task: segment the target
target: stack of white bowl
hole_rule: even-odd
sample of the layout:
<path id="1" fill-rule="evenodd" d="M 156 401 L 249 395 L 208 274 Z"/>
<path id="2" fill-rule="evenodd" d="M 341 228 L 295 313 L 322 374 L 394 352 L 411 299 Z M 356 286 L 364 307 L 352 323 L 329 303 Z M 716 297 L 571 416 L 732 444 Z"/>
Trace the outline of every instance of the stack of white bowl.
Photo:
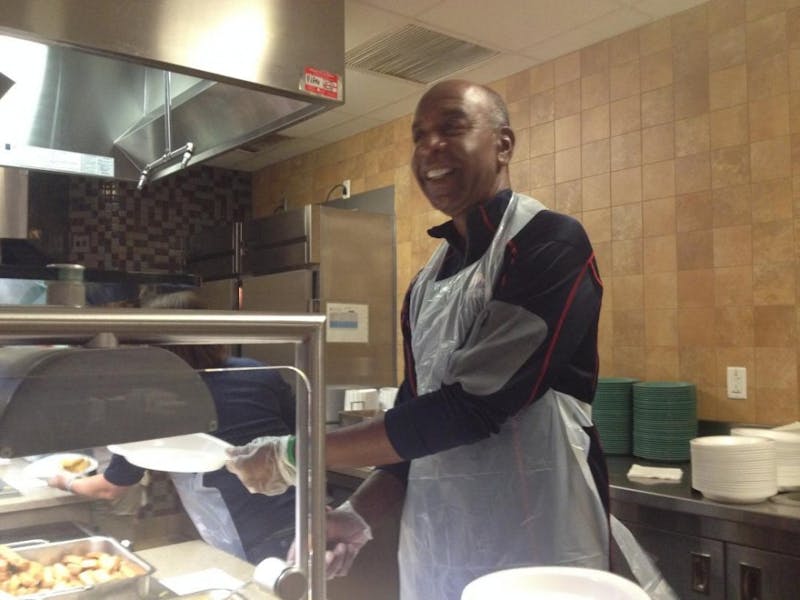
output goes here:
<path id="1" fill-rule="evenodd" d="M 776 452 L 777 484 L 780 491 L 792 491 L 800 489 L 800 433 L 758 428 L 741 427 L 731 429 L 731 434 L 735 436 L 747 436 L 774 440 Z"/>
<path id="2" fill-rule="evenodd" d="M 690 443 L 692 474 L 692 487 L 702 493 L 706 498 L 717 501 L 735 503 L 758 503 L 766 500 L 778 492 L 775 441 L 764 438 L 737 436 L 709 436 L 692 439 Z"/>

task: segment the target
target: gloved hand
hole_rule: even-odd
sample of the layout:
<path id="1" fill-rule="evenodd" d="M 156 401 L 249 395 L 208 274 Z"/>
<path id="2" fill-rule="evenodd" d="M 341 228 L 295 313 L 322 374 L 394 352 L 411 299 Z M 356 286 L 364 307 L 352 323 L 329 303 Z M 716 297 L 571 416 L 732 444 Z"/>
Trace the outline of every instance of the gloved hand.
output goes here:
<path id="1" fill-rule="evenodd" d="M 361 516 L 355 511 L 350 502 L 347 501 L 334 510 L 329 510 L 326 516 L 327 522 L 326 533 L 328 548 L 325 555 L 326 575 L 327 579 L 347 575 L 357 555 L 363 546 L 372 538 L 371 529 Z M 289 551 L 287 559 L 290 563 L 295 563 L 295 544 L 293 543 Z"/>
<path id="2" fill-rule="evenodd" d="M 296 480 L 296 471 L 294 457 L 294 436 L 280 436 L 276 437 L 267 436 L 257 438 L 246 445 L 225 449 L 231 459 L 226 462 L 226 468 L 238 476 L 246 488 L 252 493 L 261 493 L 269 496 L 283 494 Z"/>
<path id="3" fill-rule="evenodd" d="M 72 485 L 78 476 L 74 474 L 57 473 L 48 478 L 47 482 L 48 486 L 60 489 L 66 491 L 72 492 Z"/>

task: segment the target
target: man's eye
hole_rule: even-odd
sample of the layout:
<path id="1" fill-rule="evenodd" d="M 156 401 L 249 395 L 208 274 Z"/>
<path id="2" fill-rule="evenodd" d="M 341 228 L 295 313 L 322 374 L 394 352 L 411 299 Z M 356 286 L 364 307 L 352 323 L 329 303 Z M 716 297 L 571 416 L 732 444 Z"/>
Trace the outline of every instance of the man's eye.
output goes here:
<path id="1" fill-rule="evenodd" d="M 447 136 L 455 136 L 463 134 L 468 128 L 466 124 L 459 122 L 452 123 L 448 123 L 442 128 L 442 133 Z"/>

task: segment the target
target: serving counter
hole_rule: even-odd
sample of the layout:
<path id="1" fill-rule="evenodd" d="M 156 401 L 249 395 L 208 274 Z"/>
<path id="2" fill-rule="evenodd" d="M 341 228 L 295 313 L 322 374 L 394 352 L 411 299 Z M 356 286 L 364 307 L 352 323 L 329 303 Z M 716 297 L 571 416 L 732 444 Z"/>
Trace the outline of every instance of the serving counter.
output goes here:
<path id="1" fill-rule="evenodd" d="M 158 582 L 182 576 L 190 576 L 199 586 L 204 575 L 209 569 L 218 570 L 246 584 L 253 573 L 254 566 L 249 563 L 213 547 L 200 540 L 194 540 L 140 551 L 135 553 L 155 568 L 154 576 Z M 244 590 L 247 600 L 279 600 L 275 596 L 250 583 Z M 161 594 L 152 594 L 156 598 L 168 598 L 174 596 L 165 592 Z"/>

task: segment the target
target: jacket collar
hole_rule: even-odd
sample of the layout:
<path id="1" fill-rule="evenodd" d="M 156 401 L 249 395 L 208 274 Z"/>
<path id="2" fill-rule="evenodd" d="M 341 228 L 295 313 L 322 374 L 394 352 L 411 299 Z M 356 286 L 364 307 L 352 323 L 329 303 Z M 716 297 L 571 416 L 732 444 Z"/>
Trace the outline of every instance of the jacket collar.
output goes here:
<path id="1" fill-rule="evenodd" d="M 446 276 L 451 274 L 470 264 L 482 256 L 488 248 L 512 196 L 512 189 L 503 189 L 491 199 L 481 204 L 473 206 L 467 214 L 467 233 L 466 238 L 462 238 L 456 229 L 452 220 L 428 229 L 428 234 L 432 237 L 446 240 L 449 244 L 448 255 L 445 260 L 446 264 L 441 275 Z"/>

